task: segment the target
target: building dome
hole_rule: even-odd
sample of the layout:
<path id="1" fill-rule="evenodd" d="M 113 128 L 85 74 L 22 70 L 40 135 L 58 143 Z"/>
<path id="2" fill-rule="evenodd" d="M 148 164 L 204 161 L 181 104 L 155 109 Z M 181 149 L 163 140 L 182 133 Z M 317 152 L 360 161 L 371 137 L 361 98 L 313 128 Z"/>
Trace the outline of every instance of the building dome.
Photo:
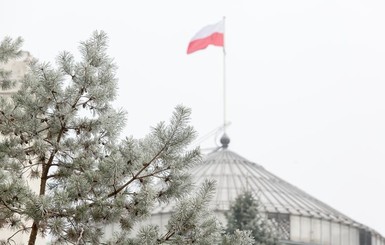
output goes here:
<path id="1" fill-rule="evenodd" d="M 273 222 L 283 244 L 342 245 L 385 245 L 385 240 L 379 233 L 364 225 L 359 223 L 273 174 L 260 165 L 252 162 L 227 149 L 230 139 L 226 136 L 221 138 L 222 149 L 207 155 L 202 163 L 195 167 L 191 172 L 197 186 L 207 179 L 215 180 L 217 184 L 215 193 L 211 204 L 216 213 L 219 220 L 226 223 L 225 213 L 238 195 L 247 190 L 252 192 L 259 201 L 262 213 Z M 172 209 L 170 205 L 156 210 L 153 219 L 158 225 L 164 225 Z"/>

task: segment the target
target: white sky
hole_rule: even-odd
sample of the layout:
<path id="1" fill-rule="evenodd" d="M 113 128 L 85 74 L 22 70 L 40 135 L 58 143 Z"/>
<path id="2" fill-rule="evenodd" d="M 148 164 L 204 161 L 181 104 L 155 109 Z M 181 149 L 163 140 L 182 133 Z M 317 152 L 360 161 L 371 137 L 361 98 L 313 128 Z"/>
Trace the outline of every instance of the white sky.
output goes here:
<path id="1" fill-rule="evenodd" d="M 293 0 L 245 1 L 205 0 L 183 1 L 179 0 L 107 1 L 51 1 L 4 1 L 0 2 L 0 38 L 22 36 L 25 40 L 24 48 L 40 60 L 53 62 L 59 51 L 66 50 L 76 53 L 79 42 L 87 39 L 94 30 L 105 30 L 110 38 L 110 54 L 119 66 L 119 96 L 116 105 L 128 111 L 128 123 L 124 134 L 142 138 L 159 120 L 168 120 L 176 104 L 183 104 L 193 109 L 192 122 L 201 138 L 223 123 L 222 86 L 222 49 L 215 46 L 186 56 L 186 49 L 190 38 L 201 28 L 226 16 L 227 78 L 227 117 L 231 124 L 227 131 L 231 141 L 229 148 L 253 162 L 261 164 L 268 170 L 359 222 L 367 225 L 385 235 L 385 178 L 384 174 L 385 152 L 385 95 L 385 2 L 380 0 Z M 214 135 L 202 144 L 203 148 L 216 146 Z"/>

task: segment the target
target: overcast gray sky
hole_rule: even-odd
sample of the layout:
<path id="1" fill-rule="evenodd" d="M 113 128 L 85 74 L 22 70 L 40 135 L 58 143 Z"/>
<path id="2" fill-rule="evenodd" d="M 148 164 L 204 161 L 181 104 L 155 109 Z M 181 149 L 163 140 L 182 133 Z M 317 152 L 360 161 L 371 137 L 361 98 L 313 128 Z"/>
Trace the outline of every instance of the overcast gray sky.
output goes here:
<path id="1" fill-rule="evenodd" d="M 78 44 L 89 37 L 94 30 L 104 30 L 110 37 L 110 54 L 119 66 L 119 97 L 115 105 L 128 111 L 128 123 L 123 135 L 144 136 L 159 120 L 168 120 L 176 104 L 183 104 L 193 109 L 192 123 L 201 138 L 223 124 L 222 95 L 222 50 L 218 47 L 211 47 L 186 56 L 188 40 L 203 26 L 217 22 L 226 15 L 227 79 L 227 118 L 231 123 L 228 131 L 231 141 L 229 148 L 251 161 L 261 164 L 268 170 L 361 223 L 367 225 L 385 235 L 384 165 L 385 161 L 385 68 L 385 2 L 380 0 L 293 0 L 245 1 L 205 0 L 183 1 L 179 0 L 107 1 L 84 0 L 80 1 L 36 1 L 0 0 L 0 38 L 22 36 L 25 40 L 24 48 L 40 60 L 53 62 L 59 51 L 68 50 L 77 55 Z M 203 148 L 216 147 L 214 135 L 201 143 Z"/>

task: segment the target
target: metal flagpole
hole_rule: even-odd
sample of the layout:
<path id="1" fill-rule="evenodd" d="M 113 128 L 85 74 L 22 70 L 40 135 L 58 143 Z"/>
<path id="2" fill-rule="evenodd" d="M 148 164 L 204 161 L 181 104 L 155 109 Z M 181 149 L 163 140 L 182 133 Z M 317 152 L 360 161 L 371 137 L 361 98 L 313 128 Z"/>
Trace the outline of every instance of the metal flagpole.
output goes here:
<path id="1" fill-rule="evenodd" d="M 225 15 L 223 18 L 223 29 L 224 27 L 223 33 L 224 37 L 223 35 L 223 124 L 224 132 L 226 135 L 226 127 L 227 123 L 226 112 L 226 58 L 225 39 L 225 35 L 226 37 L 225 28 Z"/>

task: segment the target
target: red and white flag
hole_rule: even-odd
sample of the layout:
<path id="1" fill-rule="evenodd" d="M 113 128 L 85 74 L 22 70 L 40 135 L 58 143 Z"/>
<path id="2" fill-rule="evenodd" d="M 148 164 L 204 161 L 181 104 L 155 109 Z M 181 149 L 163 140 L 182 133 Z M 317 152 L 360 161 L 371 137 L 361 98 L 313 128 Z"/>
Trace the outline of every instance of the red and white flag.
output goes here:
<path id="1" fill-rule="evenodd" d="M 196 51 L 201 50 L 206 48 L 210 45 L 219 46 L 224 46 L 224 20 L 223 20 L 219 22 L 218 23 L 206 26 L 199 31 L 195 35 L 191 40 L 188 46 L 187 53 L 188 54 L 190 54 Z"/>

